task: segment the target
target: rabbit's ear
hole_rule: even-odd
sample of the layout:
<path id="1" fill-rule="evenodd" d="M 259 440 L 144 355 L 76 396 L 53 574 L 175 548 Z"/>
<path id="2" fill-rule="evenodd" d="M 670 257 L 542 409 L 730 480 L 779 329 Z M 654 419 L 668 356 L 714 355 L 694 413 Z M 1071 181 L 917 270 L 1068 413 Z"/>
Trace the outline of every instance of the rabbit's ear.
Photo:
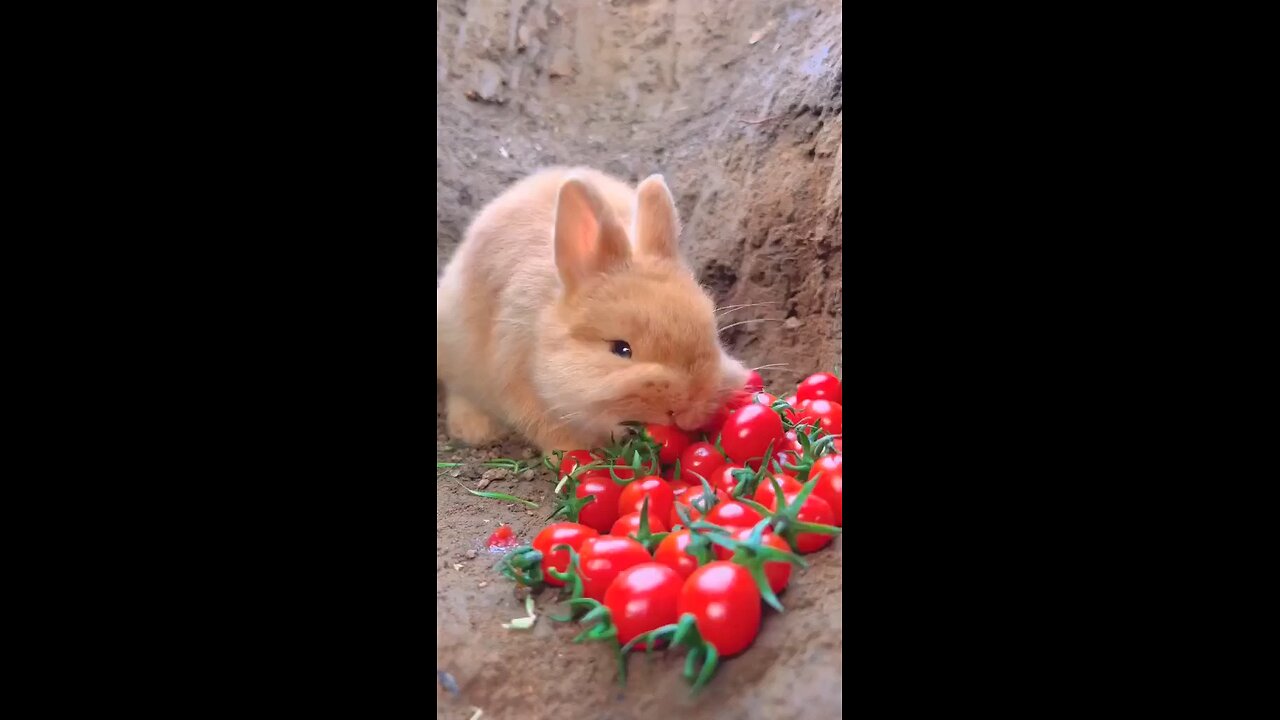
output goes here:
<path id="1" fill-rule="evenodd" d="M 672 196 L 661 175 L 655 173 L 641 182 L 637 190 L 635 221 L 635 233 L 638 251 L 642 254 L 653 257 L 675 258 L 678 253 L 677 242 L 679 231 L 679 220 Z"/>
<path id="2" fill-rule="evenodd" d="M 630 260 L 630 247 L 628 239 L 615 214 L 592 187 L 582 180 L 574 178 L 564 182 L 559 189 L 555 215 L 554 260 L 562 282 L 567 291 L 571 292 L 596 275 L 606 273 L 625 265 Z"/>

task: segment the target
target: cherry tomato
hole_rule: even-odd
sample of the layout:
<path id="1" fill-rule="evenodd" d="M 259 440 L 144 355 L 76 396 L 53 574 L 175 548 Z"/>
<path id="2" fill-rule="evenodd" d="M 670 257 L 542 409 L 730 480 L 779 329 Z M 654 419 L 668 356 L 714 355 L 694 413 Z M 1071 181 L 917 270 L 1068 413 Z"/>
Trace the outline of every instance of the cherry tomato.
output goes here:
<path id="1" fill-rule="evenodd" d="M 755 582 L 746 568 L 729 562 L 713 561 L 695 571 L 686 579 L 679 596 L 678 615 L 693 613 L 699 633 L 704 640 L 715 647 L 721 656 L 728 657 L 739 654 L 748 648 L 759 632 L 762 602 Z"/>
<path id="2" fill-rule="evenodd" d="M 733 500 L 729 500 L 717 503 L 705 516 L 707 521 L 725 528 L 750 528 L 761 519 L 760 514 L 743 503 Z"/>
<path id="3" fill-rule="evenodd" d="M 758 392 L 764 390 L 764 382 L 762 376 L 756 371 L 753 370 L 749 372 L 745 385 L 745 389 L 750 392 Z"/>
<path id="4" fill-rule="evenodd" d="M 836 453 L 842 453 L 842 437 L 838 437 L 833 441 L 832 446 Z"/>
<path id="5" fill-rule="evenodd" d="M 812 494 L 827 501 L 834 515 L 834 524 L 842 527 L 842 454 L 822 456 L 814 465 L 810 471 L 809 480 L 818 479 Z"/>
<path id="6" fill-rule="evenodd" d="M 621 571 L 605 592 L 603 603 L 609 610 L 617 631 L 617 641 L 623 645 L 639 635 L 665 625 L 674 623 L 678 620 L 677 605 L 684 578 L 669 566 L 656 562 L 643 562 Z M 646 643 L 638 643 L 635 647 L 645 649 Z"/>
<path id="7" fill-rule="evenodd" d="M 591 453 L 586 450 L 575 450 L 565 454 L 560 465 L 558 479 L 562 479 L 573 471 L 579 467 L 598 461 Z"/>
<path id="8" fill-rule="evenodd" d="M 783 444 L 783 449 L 787 450 L 791 450 L 799 453 L 803 452 L 803 447 L 798 439 L 798 437 L 794 430 L 788 430 L 784 435 L 785 440 Z"/>
<path id="9" fill-rule="evenodd" d="M 777 401 L 777 397 L 767 392 L 758 392 L 752 395 L 752 402 L 763 405 L 767 407 L 772 407 L 773 403 Z"/>
<path id="10" fill-rule="evenodd" d="M 679 458 L 684 450 L 691 442 L 690 436 L 677 427 L 666 425 L 647 424 L 646 429 L 648 436 L 660 445 L 659 459 L 662 464 L 672 464 Z"/>
<path id="11" fill-rule="evenodd" d="M 821 497 L 811 494 L 801 507 L 796 518 L 802 522 L 828 525 L 835 525 L 834 512 L 829 504 Z M 797 553 L 805 554 L 813 552 L 824 547 L 834 540 L 832 536 L 815 533 L 800 533 L 795 537 Z M 784 492 L 784 497 L 788 505 L 792 504 L 798 496 L 798 492 Z M 771 510 L 776 509 L 776 497 L 774 502 L 760 502 Z"/>
<path id="12" fill-rule="evenodd" d="M 708 479 L 711 486 L 716 489 L 722 491 L 727 494 L 731 494 L 737 483 L 733 476 L 734 471 L 744 470 L 745 468 L 740 465 L 734 464 L 730 464 L 722 467 L 714 473 L 712 477 Z"/>
<path id="13" fill-rule="evenodd" d="M 594 471 L 589 471 L 580 480 L 575 493 L 579 499 L 594 494 L 595 500 L 583 506 L 579 512 L 579 522 L 592 528 L 601 534 L 607 533 L 619 515 L 618 498 L 624 489 L 608 477 L 596 475 Z"/>
<path id="14" fill-rule="evenodd" d="M 644 499 L 647 495 L 650 510 L 653 514 L 664 519 L 669 517 L 675 498 L 673 490 L 660 476 L 648 476 L 633 481 L 622 490 L 618 500 L 617 511 L 620 515 L 633 512 L 638 512 L 643 504 Z"/>
<path id="15" fill-rule="evenodd" d="M 550 575 L 549 570 L 553 568 L 560 572 L 565 572 L 569 564 L 569 554 L 567 550 L 554 550 L 550 549 L 562 544 L 567 545 L 580 552 L 586 541 L 598 537 L 598 533 L 595 529 L 578 523 L 560 522 L 545 527 L 533 540 L 532 547 L 542 553 L 541 565 L 545 582 L 553 586 L 564 586 L 562 581 Z"/>
<path id="16" fill-rule="evenodd" d="M 684 481 L 673 481 L 668 484 L 673 494 L 673 500 L 678 498 L 693 487 L 693 486 Z"/>
<path id="17" fill-rule="evenodd" d="M 820 372 L 809 376 L 800 383 L 796 395 L 799 401 L 823 399 L 838 403 L 842 403 L 842 388 L 840 380 L 830 373 Z"/>
<path id="18" fill-rule="evenodd" d="M 701 485 L 701 479 L 704 478 L 710 481 L 712 473 L 724 464 L 725 460 L 713 444 L 706 442 L 697 442 L 688 446 L 680 458 L 682 475 L 681 479 L 696 486 Z"/>
<path id="19" fill-rule="evenodd" d="M 792 563 L 777 561 L 764 562 L 763 568 L 770 587 L 775 594 L 780 592 L 788 585 L 792 570 Z M 769 531 L 765 531 L 761 537 L 761 545 L 774 548 L 791 554 L 791 548 L 784 539 Z M 732 540 L 747 541 L 750 537 L 752 528 L 742 528 L 732 534 Z M 732 551 L 715 544 L 716 557 L 721 560 L 727 560 L 733 555 Z"/>
<path id="20" fill-rule="evenodd" d="M 654 555 L 655 561 L 662 563 L 672 568 L 683 578 L 688 577 L 698 566 L 696 559 L 685 551 L 692 539 L 691 532 L 685 528 L 671 533 L 659 543 Z"/>
<path id="21" fill-rule="evenodd" d="M 770 508 L 774 507 L 775 491 L 767 475 L 760 482 L 752 499 L 756 502 Z M 804 487 L 795 477 L 785 473 L 772 475 L 778 480 L 784 494 L 798 492 Z"/>
<path id="22" fill-rule="evenodd" d="M 518 541 L 510 525 L 502 524 L 490 535 L 485 544 L 488 549 L 508 549 L 516 545 Z"/>
<path id="23" fill-rule="evenodd" d="M 631 538 L 608 535 L 591 537 L 586 540 L 579 551 L 584 595 L 602 602 L 606 590 L 620 572 L 635 565 L 652 560 L 649 554 L 639 542 Z"/>
<path id="24" fill-rule="evenodd" d="M 840 404 L 823 399 L 802 401 L 801 409 L 798 414 L 800 423 L 811 425 L 816 425 L 829 434 L 838 435 L 842 433 L 842 408 Z"/>
<path id="25" fill-rule="evenodd" d="M 764 456 L 772 442 L 776 447 L 780 447 L 784 432 L 782 421 L 778 414 L 767 407 L 757 404 L 751 404 L 740 409 L 731 415 L 723 427 L 721 437 L 721 445 L 728 457 L 735 462 L 744 463 L 753 458 L 758 460 Z"/>
<path id="26" fill-rule="evenodd" d="M 724 492 L 713 489 L 711 496 L 707 496 L 705 489 L 698 486 L 681 495 L 676 501 L 676 505 L 685 505 L 689 510 L 691 520 L 695 521 L 701 518 L 714 503 L 730 499 Z M 678 524 L 683 524 L 673 505 L 671 513 L 671 528 Z"/>
<path id="27" fill-rule="evenodd" d="M 625 537 L 639 533 L 641 513 L 637 511 L 628 513 L 619 517 L 608 534 L 620 537 Z M 650 509 L 648 514 L 649 532 L 654 533 L 667 532 L 667 523 Z"/>

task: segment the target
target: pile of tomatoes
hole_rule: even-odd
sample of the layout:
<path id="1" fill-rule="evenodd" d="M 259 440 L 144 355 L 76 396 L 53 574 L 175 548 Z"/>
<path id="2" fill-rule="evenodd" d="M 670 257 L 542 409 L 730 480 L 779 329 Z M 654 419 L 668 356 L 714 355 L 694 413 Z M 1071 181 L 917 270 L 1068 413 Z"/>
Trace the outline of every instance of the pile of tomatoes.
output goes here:
<path id="1" fill-rule="evenodd" d="M 826 547 L 842 526 L 842 382 L 832 373 L 816 373 L 801 382 L 794 394 L 781 399 L 764 391 L 758 373 L 696 436 L 670 426 L 636 424 L 636 434 L 600 451 L 574 450 L 547 462 L 558 474 L 556 522 L 543 529 L 530 544 L 511 551 L 500 566 L 504 574 L 525 586 L 550 585 L 567 589 L 570 614 L 553 620 L 576 621 L 588 627 L 577 639 L 608 640 L 618 651 L 622 673 L 630 650 L 682 645 L 690 650 L 685 672 L 697 689 L 713 674 L 718 659 L 745 652 L 758 634 L 765 604 L 782 612 L 778 595 L 788 586 L 793 566 L 806 566 L 801 556 Z"/>

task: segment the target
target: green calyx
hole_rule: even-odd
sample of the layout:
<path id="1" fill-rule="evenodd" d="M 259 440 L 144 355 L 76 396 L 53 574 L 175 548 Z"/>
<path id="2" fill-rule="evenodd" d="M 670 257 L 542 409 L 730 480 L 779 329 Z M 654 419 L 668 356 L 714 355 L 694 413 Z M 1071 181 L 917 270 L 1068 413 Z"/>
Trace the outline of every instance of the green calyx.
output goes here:
<path id="1" fill-rule="evenodd" d="M 707 480 L 695 473 L 690 473 L 700 478 L 703 491 L 698 500 L 691 503 L 704 516 L 720 501 Z M 677 516 L 684 527 L 690 527 L 693 523 L 688 505 L 677 502 L 674 507 Z"/>
<path id="2" fill-rule="evenodd" d="M 627 426 L 636 432 L 625 437 L 620 442 L 612 441 L 604 450 L 605 457 L 610 460 L 620 457 L 633 459 L 633 468 L 639 472 L 640 461 L 644 462 L 646 466 L 655 468 L 660 467 L 659 458 L 661 445 L 645 431 L 643 423 L 635 422 L 626 422 L 622 425 Z"/>
<path id="3" fill-rule="evenodd" d="M 774 533 L 786 540 L 793 550 L 797 550 L 797 536 L 802 533 L 814 533 L 835 536 L 842 532 L 838 527 L 800 521 L 798 515 L 805 502 L 809 497 L 816 486 L 817 480 L 811 480 L 805 483 L 793 501 L 787 502 L 780 484 L 776 478 L 770 477 L 775 493 L 775 510 L 771 510 L 763 505 L 752 500 L 742 499 L 741 501 L 764 516 L 773 529 Z"/>
<path id="4" fill-rule="evenodd" d="M 535 588 L 542 585 L 544 580 L 541 567 L 542 553 L 529 545 L 525 545 L 513 549 L 506 555 L 498 566 L 499 572 L 504 576 L 525 587 Z"/>
<path id="5" fill-rule="evenodd" d="M 572 642 L 579 643 L 590 641 L 612 641 L 611 646 L 616 654 L 619 671 L 619 685 L 625 685 L 626 677 L 626 666 L 625 657 L 617 643 L 617 628 L 613 621 L 610 610 L 601 603 L 591 598 L 578 598 L 568 601 L 573 612 L 587 607 L 587 611 L 579 620 L 580 625 L 589 626 L 575 637 Z"/>
<path id="6" fill-rule="evenodd" d="M 731 494 L 736 499 L 748 498 L 754 495 L 758 488 L 760 483 L 769 473 L 767 463 L 762 462 L 757 470 L 746 468 L 734 471 L 732 475 L 735 481 L 735 485 Z M 772 442 L 769 449 L 772 453 Z"/>
<path id="7" fill-rule="evenodd" d="M 778 467 L 794 473 L 798 479 L 802 481 L 806 480 L 814 464 L 823 456 L 831 453 L 837 436 L 829 434 L 818 426 L 798 425 L 794 430 L 801 448 L 800 457 L 795 465 L 774 462 Z"/>
<path id="8" fill-rule="evenodd" d="M 769 583 L 764 568 L 765 562 L 787 562 L 805 569 L 809 565 L 797 555 L 765 545 L 762 540 L 764 531 L 770 526 L 767 518 L 757 522 L 747 540 L 736 540 L 731 537 L 711 532 L 706 533 L 707 540 L 733 552 L 730 561 L 746 568 L 754 579 L 764 601 L 778 612 L 783 612 L 784 609 Z M 716 525 L 700 522 L 695 524 L 695 528 L 712 530 L 719 529 Z"/>
<path id="9" fill-rule="evenodd" d="M 697 629 L 695 615 L 686 613 L 679 618 L 677 623 L 667 625 L 637 636 L 622 647 L 621 653 L 624 657 L 639 643 L 644 642 L 649 652 L 661 641 L 668 641 L 671 647 L 683 645 L 689 649 L 684 672 L 685 678 L 692 681 L 691 694 L 696 694 L 713 675 L 718 663 L 718 652 L 714 646 L 702 639 Z"/>
<path id="10" fill-rule="evenodd" d="M 631 461 L 628 465 L 622 466 L 611 464 L 607 466 L 608 471 L 611 478 L 615 483 L 621 486 L 625 486 L 629 484 L 639 477 L 643 476 L 647 472 L 642 467 L 641 455 L 639 450 L 634 450 Z M 632 478 L 628 479 L 623 479 L 617 475 L 616 470 L 619 467 L 626 467 L 632 471 Z"/>
<path id="11" fill-rule="evenodd" d="M 579 515 L 583 507 L 595 501 L 597 497 L 593 494 L 582 497 L 576 497 L 576 482 L 570 481 L 571 491 L 558 501 L 555 509 L 546 519 L 551 520 L 559 516 L 570 522 L 579 522 Z"/>
<path id="12" fill-rule="evenodd" d="M 656 548 L 669 533 L 665 532 L 657 533 L 651 533 L 648 517 L 649 494 L 643 497 L 640 513 L 639 527 L 637 532 L 627 536 L 637 541 L 652 555 Z"/>
<path id="13" fill-rule="evenodd" d="M 574 601 L 583 598 L 583 584 L 579 557 L 577 551 L 567 544 L 556 545 L 552 550 L 558 550 L 564 549 L 568 551 L 570 560 L 565 572 L 561 572 L 553 567 L 546 570 L 549 575 L 565 583 L 564 590 L 568 591 L 569 595 L 568 605 L 570 606 L 570 613 L 566 616 L 547 616 L 552 620 L 558 622 L 569 622 L 576 618 L 579 607 L 574 605 Z"/>

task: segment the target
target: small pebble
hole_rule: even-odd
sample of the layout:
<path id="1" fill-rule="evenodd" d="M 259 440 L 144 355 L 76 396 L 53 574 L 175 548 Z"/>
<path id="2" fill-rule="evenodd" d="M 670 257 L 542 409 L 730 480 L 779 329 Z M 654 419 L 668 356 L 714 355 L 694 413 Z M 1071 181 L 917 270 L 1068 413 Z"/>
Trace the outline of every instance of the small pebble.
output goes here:
<path id="1" fill-rule="evenodd" d="M 507 469 L 495 468 L 486 471 L 482 474 L 480 482 L 477 485 L 477 489 L 483 489 L 489 485 L 492 481 L 497 480 L 504 479 L 511 474 Z"/>
<path id="2" fill-rule="evenodd" d="M 437 671 L 438 680 L 443 688 L 448 692 L 454 695 L 458 695 L 460 691 L 455 680 L 451 674 L 442 670 Z"/>
<path id="3" fill-rule="evenodd" d="M 477 555 L 477 551 L 473 549 L 469 550 L 466 554 L 467 559 L 474 559 Z"/>
<path id="4" fill-rule="evenodd" d="M 488 582 L 486 581 L 481 581 L 478 585 L 478 587 L 483 588 L 487 586 Z"/>

